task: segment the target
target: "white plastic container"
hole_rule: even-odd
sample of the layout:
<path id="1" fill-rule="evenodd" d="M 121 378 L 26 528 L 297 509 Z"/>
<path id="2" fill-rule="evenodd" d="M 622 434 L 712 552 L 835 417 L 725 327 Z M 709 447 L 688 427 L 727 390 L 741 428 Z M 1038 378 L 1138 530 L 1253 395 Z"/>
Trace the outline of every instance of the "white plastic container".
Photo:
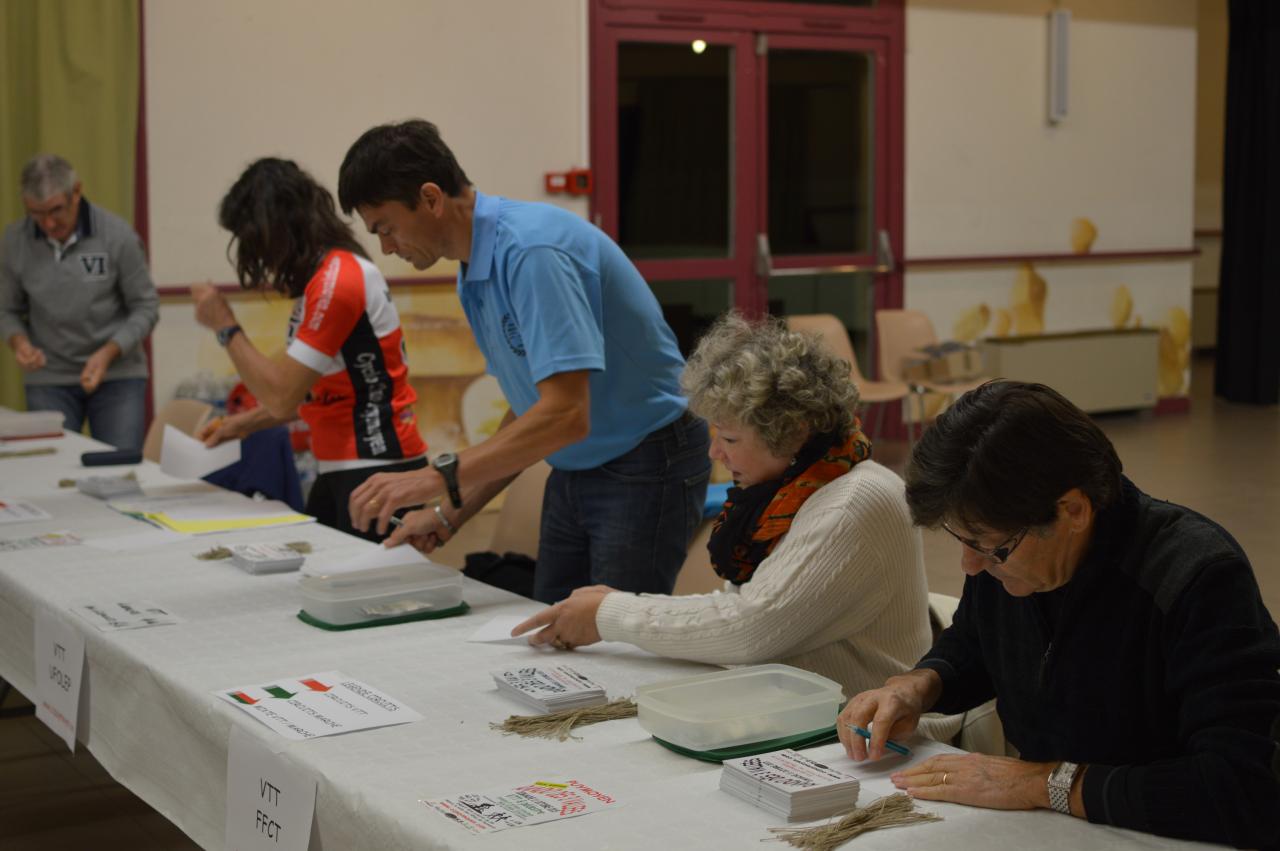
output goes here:
<path id="1" fill-rule="evenodd" d="M 779 663 L 726 670 L 640 686 L 635 690 L 639 724 L 655 737 L 689 750 L 708 751 L 780 738 L 832 727 L 844 700 L 839 684 L 811 672 Z"/>
<path id="2" fill-rule="evenodd" d="M 300 579 L 304 611 L 313 618 L 328 624 L 338 626 L 450 609 L 462 603 L 462 573 L 424 560 L 420 562 L 349 572 L 303 575 Z"/>

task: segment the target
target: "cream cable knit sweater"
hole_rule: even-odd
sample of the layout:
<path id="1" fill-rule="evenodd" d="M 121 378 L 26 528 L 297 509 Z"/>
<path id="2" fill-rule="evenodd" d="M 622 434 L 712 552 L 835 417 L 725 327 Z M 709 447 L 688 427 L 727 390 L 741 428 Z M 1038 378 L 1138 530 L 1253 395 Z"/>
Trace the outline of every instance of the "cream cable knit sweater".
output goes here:
<path id="1" fill-rule="evenodd" d="M 788 533 L 747 583 L 708 594 L 681 596 L 649 595 L 615 592 L 604 597 L 595 621 L 604 640 L 625 641 L 664 656 L 724 665 L 781 662 L 812 671 L 842 684 L 846 698 L 883 684 L 888 677 L 910 668 L 932 646 L 920 531 L 912 526 L 900 477 L 869 459 L 820 489 L 803 504 Z M 929 735 L 946 740 L 960 728 L 958 717 L 925 719 L 920 728 Z"/>

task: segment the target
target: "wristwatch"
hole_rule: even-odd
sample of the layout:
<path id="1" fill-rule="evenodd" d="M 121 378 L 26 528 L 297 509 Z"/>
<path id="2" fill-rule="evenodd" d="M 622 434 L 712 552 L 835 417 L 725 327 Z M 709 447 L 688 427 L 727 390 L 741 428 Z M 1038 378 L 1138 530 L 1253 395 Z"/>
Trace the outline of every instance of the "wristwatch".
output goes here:
<path id="1" fill-rule="evenodd" d="M 1049 776 L 1047 781 L 1048 795 L 1051 809 L 1070 815 L 1070 794 L 1074 779 L 1080 767 L 1077 763 L 1063 761 L 1056 766 Z"/>
<path id="2" fill-rule="evenodd" d="M 438 454 L 432 462 L 432 465 L 443 478 L 446 484 L 450 501 L 455 509 L 462 509 L 462 500 L 459 488 L 457 472 L 458 459 L 455 453 L 450 452 Z"/>
<path id="3" fill-rule="evenodd" d="M 217 341 L 221 347 L 227 347 L 234 335 L 242 331 L 242 326 L 235 324 L 216 331 L 216 337 Z"/>

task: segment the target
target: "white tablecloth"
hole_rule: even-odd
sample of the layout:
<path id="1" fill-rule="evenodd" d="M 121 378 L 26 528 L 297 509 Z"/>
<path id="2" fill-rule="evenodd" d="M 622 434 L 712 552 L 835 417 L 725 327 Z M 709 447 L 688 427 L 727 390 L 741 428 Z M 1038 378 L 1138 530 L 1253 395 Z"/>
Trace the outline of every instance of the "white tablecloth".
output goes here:
<path id="1" fill-rule="evenodd" d="M 633 718 L 580 729 L 581 741 L 558 742 L 503 736 L 488 724 L 525 710 L 496 692 L 489 671 L 554 659 L 571 663 L 621 697 L 640 684 L 708 670 L 705 666 L 657 658 L 633 649 L 610 653 L 591 648 L 550 657 L 525 646 L 466 643 L 468 635 L 495 615 L 533 612 L 539 605 L 468 579 L 463 596 L 473 609 L 463 617 L 344 632 L 326 632 L 298 622 L 297 574 L 250 576 L 230 564 L 193 558 L 216 542 L 308 540 L 317 546 L 312 562 L 349 555 L 367 544 L 319 525 L 194 538 L 151 550 L 115 553 L 80 545 L 0 554 L 0 676 L 33 697 L 33 615 L 40 608 L 53 610 L 85 635 L 87 676 L 78 737 L 113 776 L 209 849 L 223 848 L 226 756 L 230 729 L 237 724 L 315 774 L 319 781 L 312 849 L 634 849 L 755 848 L 779 820 L 718 790 L 719 766 L 681 757 L 654 743 Z M 246 715 L 214 698 L 212 690 L 333 669 L 369 683 L 412 707 L 425 717 L 414 724 L 288 743 Z M 1170 847 L 1169 840 L 1103 827 L 1045 811 L 1009 813 L 925 803 L 945 821 L 864 835 L 853 847 L 862 849 L 1027 847 L 1049 849 Z M 9 444 L 6 448 L 54 446 L 57 455 L 0 460 L 0 497 L 26 498 L 54 515 L 46 522 L 0 526 L 0 539 L 66 529 L 88 538 L 126 533 L 140 526 L 93 498 L 56 486 L 59 478 L 119 470 L 80 468 L 79 453 L 100 446 L 76 434 L 63 439 Z M 477 838 L 426 808 L 418 800 L 513 787 L 532 780 L 577 778 L 617 796 L 625 805 L 614 811 Z M 184 618 L 179 625 L 104 634 L 67 609 L 78 602 L 147 599 Z M 168 479 L 153 464 L 135 468 L 148 495 L 207 486 Z M 882 768 L 864 767 L 862 802 L 892 791 Z M 836 744 L 808 751 L 815 757 L 849 765 Z"/>

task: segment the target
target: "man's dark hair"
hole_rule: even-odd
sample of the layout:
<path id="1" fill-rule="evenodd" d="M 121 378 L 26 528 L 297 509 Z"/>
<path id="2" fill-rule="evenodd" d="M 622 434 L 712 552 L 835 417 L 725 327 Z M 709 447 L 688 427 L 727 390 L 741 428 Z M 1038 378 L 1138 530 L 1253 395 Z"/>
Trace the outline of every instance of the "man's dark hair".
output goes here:
<path id="1" fill-rule="evenodd" d="M 457 197 L 470 182 L 448 147 L 443 141 L 436 126 L 428 121 L 417 119 L 397 124 L 386 124 L 375 127 L 362 134 L 350 148 L 345 156 L 339 172 L 338 195 L 342 210 L 349 214 L 358 206 L 377 205 L 392 201 L 400 202 L 410 209 L 416 209 L 421 186 L 427 183 L 435 183 L 450 197 Z"/>
<path id="2" fill-rule="evenodd" d="M 914 523 L 933 529 L 945 520 L 954 520 L 969 529 L 1011 533 L 1052 523 L 1057 518 L 1057 501 L 1070 489 L 1080 487 L 1098 512 L 1115 502 L 1120 494 L 1122 464 L 1110 440 L 1084 412 L 1051 388 L 1041 384 L 996 379 L 960 397 L 923 435 L 911 455 L 906 474 L 906 496 Z"/>
<path id="3" fill-rule="evenodd" d="M 262 281 L 291 298 L 301 296 L 326 252 L 334 249 L 343 249 L 367 257 L 367 253 L 357 241 L 349 225 L 338 216 L 332 195 L 293 161 L 274 158 L 262 158 L 251 164 L 232 186 L 219 204 L 218 223 L 232 234 L 227 250 L 242 289 L 258 289 Z M 231 259 L 232 245 L 236 255 Z"/>

